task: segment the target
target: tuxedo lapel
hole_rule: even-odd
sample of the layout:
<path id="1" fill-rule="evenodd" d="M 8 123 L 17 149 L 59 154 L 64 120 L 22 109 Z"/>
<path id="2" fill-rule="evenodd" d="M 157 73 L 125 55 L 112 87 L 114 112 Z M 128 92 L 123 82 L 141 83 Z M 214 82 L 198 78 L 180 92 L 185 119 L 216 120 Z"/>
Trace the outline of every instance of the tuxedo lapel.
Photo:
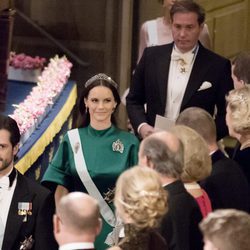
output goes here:
<path id="1" fill-rule="evenodd" d="M 203 82 L 203 78 L 206 72 L 210 66 L 209 60 L 207 57 L 205 48 L 199 43 L 199 49 L 195 59 L 195 61 L 193 65 L 192 71 L 190 75 L 189 79 L 184 95 L 181 106 L 181 110 L 183 110 L 183 106 L 184 108 L 190 99 L 195 93 L 199 88 L 202 82 Z M 201 66 L 202 64 L 202 68 Z"/>
<path id="2" fill-rule="evenodd" d="M 27 186 L 21 175 L 18 172 L 17 177 L 17 181 L 13 196 L 10 207 L 6 224 L 3 243 L 3 249 L 11 249 L 14 243 L 16 243 L 15 240 L 17 236 L 19 233 L 20 228 L 23 222 L 24 216 L 22 216 L 18 215 L 18 203 L 26 200 L 29 199 L 28 187 Z"/>
<path id="3" fill-rule="evenodd" d="M 157 83 L 159 90 L 159 94 L 162 108 L 163 106 L 165 111 L 167 87 L 169 71 L 170 63 L 171 59 L 171 55 L 173 46 L 173 42 L 171 45 L 166 45 L 162 47 L 162 49 L 155 59 L 155 61 L 157 64 Z"/>

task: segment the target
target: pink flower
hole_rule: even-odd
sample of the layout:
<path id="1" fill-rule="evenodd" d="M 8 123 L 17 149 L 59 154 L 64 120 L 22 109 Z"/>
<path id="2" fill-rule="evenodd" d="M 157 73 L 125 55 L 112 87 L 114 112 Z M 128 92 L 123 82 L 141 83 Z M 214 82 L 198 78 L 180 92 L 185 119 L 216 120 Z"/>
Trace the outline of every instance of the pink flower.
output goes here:
<path id="1" fill-rule="evenodd" d="M 14 52 L 10 52 L 9 59 L 9 64 L 15 68 L 28 69 L 34 69 L 43 68 L 46 61 L 46 59 L 38 56 L 34 57 L 29 56 L 24 54 L 25 53 L 17 54 Z"/>
<path id="2" fill-rule="evenodd" d="M 16 120 L 22 136 L 25 138 L 25 133 L 29 133 L 29 130 L 33 128 L 41 117 L 45 116 L 49 105 L 53 105 L 54 102 L 62 90 L 64 86 L 67 82 L 70 75 L 72 65 L 71 61 L 70 63 L 65 56 L 60 58 L 57 56 L 55 56 L 44 69 L 42 73 L 38 78 L 37 86 L 33 87 L 31 91 L 24 101 L 15 106 L 16 108 L 11 116 Z M 15 64 L 25 66 L 25 68 L 29 68 L 32 65 L 36 65 L 40 63 L 42 59 L 38 57 L 33 58 L 20 53 L 17 57 L 14 53 L 11 53 L 10 56 Z M 23 58 L 25 58 L 25 65 L 23 62 Z M 42 61 L 45 62 L 45 59 Z"/>

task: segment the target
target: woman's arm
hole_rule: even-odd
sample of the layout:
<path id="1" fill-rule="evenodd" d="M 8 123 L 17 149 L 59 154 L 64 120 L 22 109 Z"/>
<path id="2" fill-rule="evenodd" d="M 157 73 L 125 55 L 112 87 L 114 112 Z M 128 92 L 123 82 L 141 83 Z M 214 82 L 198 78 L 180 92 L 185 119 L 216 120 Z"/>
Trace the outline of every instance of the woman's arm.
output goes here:
<path id="1" fill-rule="evenodd" d="M 138 64 L 141 58 L 145 48 L 147 47 L 148 38 L 147 31 L 147 24 L 146 22 L 142 24 L 140 31 L 140 36 L 138 54 L 137 64 Z"/>
<path id="2" fill-rule="evenodd" d="M 208 49 L 212 50 L 212 47 L 211 40 L 207 24 L 204 24 L 203 30 L 202 30 L 200 34 L 199 39 L 203 46 L 207 48 Z"/>

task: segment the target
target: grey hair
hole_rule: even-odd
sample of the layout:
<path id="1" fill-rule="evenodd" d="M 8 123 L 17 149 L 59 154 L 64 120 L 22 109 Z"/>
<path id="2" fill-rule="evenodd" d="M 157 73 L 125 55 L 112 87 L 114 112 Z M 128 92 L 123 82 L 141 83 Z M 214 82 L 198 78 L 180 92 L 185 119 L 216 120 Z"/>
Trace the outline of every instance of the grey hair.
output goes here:
<path id="1" fill-rule="evenodd" d="M 160 174 L 174 178 L 178 178 L 179 179 L 183 171 L 184 159 L 184 152 L 183 145 L 180 141 L 179 143 L 179 147 L 177 151 L 177 152 L 172 151 L 161 139 L 152 137 L 147 137 L 149 138 L 144 139 L 143 144 L 141 150 L 142 155 L 147 157 L 148 160 L 151 161 L 154 166 L 154 169 Z"/>

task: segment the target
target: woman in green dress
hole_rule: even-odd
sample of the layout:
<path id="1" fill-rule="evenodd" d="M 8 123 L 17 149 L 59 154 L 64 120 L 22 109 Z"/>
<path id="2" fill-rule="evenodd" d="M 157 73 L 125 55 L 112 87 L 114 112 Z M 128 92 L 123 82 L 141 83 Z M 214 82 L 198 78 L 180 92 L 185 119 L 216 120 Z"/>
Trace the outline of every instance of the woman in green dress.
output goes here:
<path id="1" fill-rule="evenodd" d="M 69 192 L 76 191 L 82 191 L 88 193 L 99 201 L 103 222 L 103 228 L 101 233 L 97 239 L 95 246 L 97 250 L 106 249 L 108 246 L 104 243 L 113 244 L 112 240 L 113 234 L 107 238 L 107 236 L 117 224 L 113 211 L 113 205 L 106 201 L 107 195 L 115 186 L 116 180 L 122 172 L 132 166 L 136 165 L 138 160 L 138 150 L 139 142 L 137 138 L 132 134 L 119 129 L 115 125 L 114 113 L 120 103 L 120 97 L 117 90 L 118 86 L 111 78 L 104 74 L 98 74 L 89 79 L 86 83 L 79 99 L 79 109 L 82 116 L 78 120 L 78 129 L 74 129 L 67 132 L 54 158 L 50 164 L 43 177 L 42 183 L 46 186 L 55 190 L 55 200 L 57 204 L 61 197 Z"/>

